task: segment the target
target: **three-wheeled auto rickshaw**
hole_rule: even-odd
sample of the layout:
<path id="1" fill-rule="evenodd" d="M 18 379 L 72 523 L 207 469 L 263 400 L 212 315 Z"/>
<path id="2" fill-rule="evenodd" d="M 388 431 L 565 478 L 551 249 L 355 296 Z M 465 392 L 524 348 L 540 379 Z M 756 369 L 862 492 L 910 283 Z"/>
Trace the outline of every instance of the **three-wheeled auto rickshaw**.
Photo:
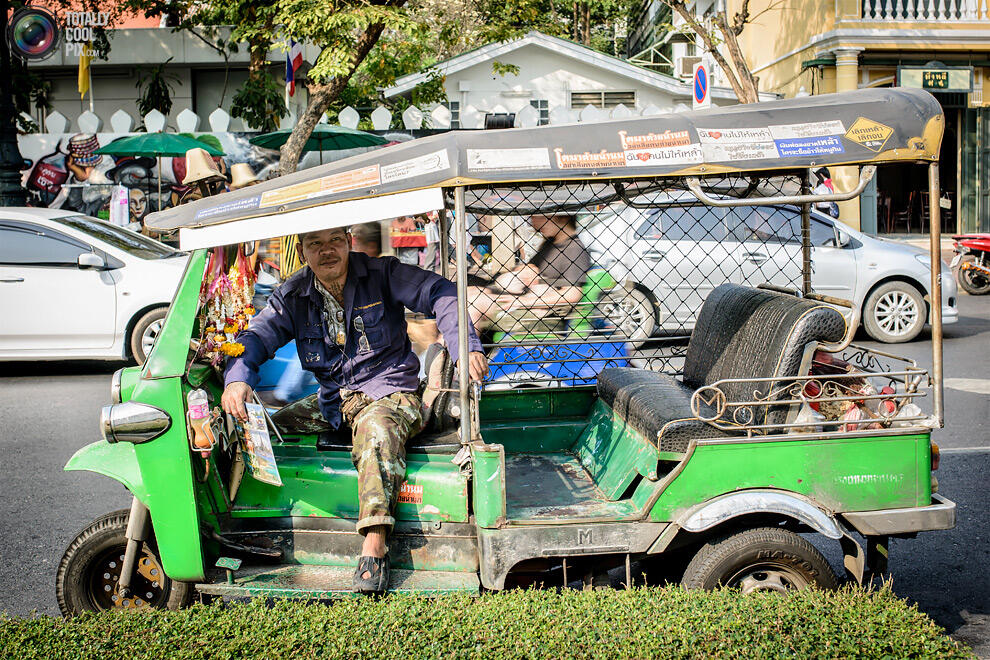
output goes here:
<path id="1" fill-rule="evenodd" d="M 326 598 L 348 595 L 359 552 L 357 481 L 347 437 L 328 428 L 300 430 L 265 421 L 280 486 L 260 472 L 241 429 L 223 414 L 212 421 L 213 443 L 202 443 L 186 407 L 190 391 L 203 390 L 212 409 L 220 404 L 223 362 L 204 360 L 203 344 L 220 331 L 203 314 L 218 272 L 217 260 L 243 242 L 439 210 L 444 233 L 453 232 L 455 254 L 440 261 L 457 286 L 461 337 L 450 349 L 466 364 L 469 307 L 466 213 L 489 215 L 519 227 L 518 218 L 567 216 L 614 207 L 642 209 L 646 219 L 627 228 L 639 237 L 676 236 L 705 244 L 704 258 L 692 264 L 672 241 L 640 255 L 649 264 L 668 260 L 664 292 L 642 291 L 620 278 L 605 287 L 587 287 L 562 310 L 541 308 L 531 325 L 488 332 L 488 351 L 527 364 L 555 363 L 527 386 L 478 387 L 444 355 L 426 430 L 407 441 L 408 465 L 390 541 L 393 591 L 433 594 L 501 589 L 520 584 L 635 583 L 646 573 L 669 575 L 691 589 L 728 585 L 747 591 L 834 587 L 837 575 L 806 533 L 839 542 L 848 578 L 861 583 L 886 570 L 888 539 L 954 527 L 955 505 L 936 493 L 938 452 L 930 434 L 943 425 L 938 156 L 945 118 L 935 98 L 919 90 L 873 89 L 856 92 L 603 122 L 496 131 L 456 131 L 406 142 L 151 215 L 146 222 L 154 231 L 175 233 L 192 256 L 148 362 L 116 373 L 101 421 L 104 440 L 79 449 L 65 469 L 90 470 L 120 481 L 133 495 L 132 507 L 97 519 L 70 544 L 57 573 L 58 602 L 65 615 L 95 609 L 180 606 L 194 596 Z M 811 204 L 857 199 L 882 163 L 928 167 L 931 216 L 931 281 L 914 283 L 928 305 L 933 368 L 851 342 L 858 310 L 847 299 L 814 289 L 814 268 L 827 268 L 830 255 L 850 247 L 839 228 L 811 225 Z M 633 295 L 651 298 L 658 312 L 694 304 L 691 318 L 651 339 L 624 337 L 622 324 L 601 322 Z M 810 170 L 831 166 L 839 189 L 825 196 L 811 195 Z M 626 350 L 575 357 L 567 345 L 618 344 Z M 566 366 L 604 360 L 593 383 Z"/>

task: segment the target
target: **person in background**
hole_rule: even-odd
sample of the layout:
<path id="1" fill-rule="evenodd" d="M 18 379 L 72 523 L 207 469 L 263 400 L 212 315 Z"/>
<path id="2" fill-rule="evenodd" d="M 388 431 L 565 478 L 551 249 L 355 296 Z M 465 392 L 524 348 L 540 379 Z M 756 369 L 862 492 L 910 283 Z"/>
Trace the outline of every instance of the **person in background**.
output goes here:
<path id="1" fill-rule="evenodd" d="M 381 239 L 381 225 L 377 222 L 370 222 L 352 226 L 350 230 L 352 237 L 352 246 L 351 251 L 356 252 L 360 252 L 372 257 L 377 257 L 381 255 L 382 240 Z"/>
<path id="2" fill-rule="evenodd" d="M 392 221 L 390 231 L 391 245 L 400 262 L 415 266 L 419 266 L 419 252 L 426 247 L 426 240 L 424 231 L 419 226 L 415 218 L 410 216 L 398 217 Z"/>
<path id="3" fill-rule="evenodd" d="M 440 260 L 440 235 L 438 214 L 432 211 L 427 217 L 424 227 L 424 231 L 426 242 L 426 249 L 423 262 L 423 267 L 428 270 L 435 272 L 439 272 Z"/>
<path id="4" fill-rule="evenodd" d="M 834 187 L 828 167 L 821 167 L 814 172 L 817 181 L 817 185 L 813 190 L 813 194 L 818 195 L 834 194 Z M 823 201 L 816 203 L 816 208 L 821 211 L 827 213 L 834 218 L 839 218 L 839 208 L 836 202 Z"/>
<path id="5" fill-rule="evenodd" d="M 473 324 L 479 329 L 492 323 L 500 314 L 517 309 L 544 310 L 548 312 L 579 303 L 583 294 L 582 290 L 591 262 L 590 254 L 579 239 L 575 216 L 568 214 L 546 215 L 539 214 L 529 218 L 533 228 L 542 235 L 544 240 L 531 260 L 511 271 L 499 275 L 494 284 L 487 287 L 469 287 L 470 315 Z"/>

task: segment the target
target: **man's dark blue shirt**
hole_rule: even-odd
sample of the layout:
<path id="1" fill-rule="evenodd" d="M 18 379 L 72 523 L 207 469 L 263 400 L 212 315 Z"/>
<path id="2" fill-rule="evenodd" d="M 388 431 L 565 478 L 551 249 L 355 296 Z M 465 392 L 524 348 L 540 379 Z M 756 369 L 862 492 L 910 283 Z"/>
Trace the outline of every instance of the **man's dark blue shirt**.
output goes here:
<path id="1" fill-rule="evenodd" d="M 275 290 L 264 309 L 251 319 L 249 327 L 236 338 L 246 348 L 241 356 L 229 360 L 224 384 L 241 381 L 254 388 L 258 382 L 258 368 L 280 348 L 294 338 L 302 367 L 314 373 L 320 385 L 319 396 L 320 411 L 333 428 L 339 428 L 341 421 L 339 406 L 341 388 L 362 392 L 376 400 L 396 392 L 415 392 L 419 385 L 419 360 L 413 352 L 406 330 L 405 309 L 434 316 L 448 346 L 457 346 L 457 313 L 456 288 L 453 283 L 429 271 L 401 263 L 393 257 L 374 258 L 353 251 L 349 255 L 348 272 L 342 295 L 347 339 L 342 347 L 329 335 L 324 318 L 324 299 L 314 284 L 314 275 L 308 267 L 301 269 Z M 473 327 L 469 330 L 469 351 L 483 351 Z"/>

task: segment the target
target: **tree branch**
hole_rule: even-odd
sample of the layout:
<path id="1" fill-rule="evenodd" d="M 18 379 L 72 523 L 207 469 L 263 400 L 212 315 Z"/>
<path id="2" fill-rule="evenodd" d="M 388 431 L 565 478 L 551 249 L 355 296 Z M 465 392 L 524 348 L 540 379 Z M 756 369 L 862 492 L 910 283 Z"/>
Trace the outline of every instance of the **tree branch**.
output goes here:
<path id="1" fill-rule="evenodd" d="M 751 102 L 746 100 L 749 96 L 744 89 L 734 71 L 719 51 L 710 32 L 695 19 L 694 15 L 687 9 L 683 0 L 664 0 L 665 4 L 678 13 L 698 36 L 702 39 L 708 52 L 725 73 L 733 90 L 740 102 L 744 103 Z"/>
<path id="2" fill-rule="evenodd" d="M 737 39 L 737 34 L 727 23 L 725 15 L 717 12 L 714 19 L 725 39 L 725 43 L 736 70 L 740 86 L 745 96 L 738 97 L 742 103 L 755 103 L 759 101 L 756 86 L 756 82 L 750 71 Z"/>
<path id="3" fill-rule="evenodd" d="M 288 140 L 280 149 L 279 171 L 281 176 L 296 171 L 303 148 L 322 115 L 330 105 L 342 92 L 355 72 L 378 41 L 384 29 L 384 23 L 378 22 L 368 26 L 355 44 L 355 50 L 351 65 L 346 73 L 336 76 L 326 83 L 322 84 L 315 83 L 307 85 L 310 95 L 306 110 L 296 123 Z M 397 0 L 396 6 L 400 6 L 405 0 Z"/>

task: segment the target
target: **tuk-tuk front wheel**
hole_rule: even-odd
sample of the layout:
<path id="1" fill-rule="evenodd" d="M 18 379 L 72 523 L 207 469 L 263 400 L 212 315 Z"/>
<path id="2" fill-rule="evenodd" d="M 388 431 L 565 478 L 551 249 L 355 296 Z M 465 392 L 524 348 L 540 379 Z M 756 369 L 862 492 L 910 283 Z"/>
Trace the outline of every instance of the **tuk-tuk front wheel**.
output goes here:
<path id="1" fill-rule="evenodd" d="M 759 591 L 787 592 L 801 590 L 813 584 L 830 590 L 837 586 L 837 579 L 827 560 L 814 546 L 797 534 L 784 529 L 767 527 L 742 531 L 715 538 L 704 544 L 688 565 L 680 584 L 689 589 L 712 589 L 722 586 L 740 589 L 744 593 Z"/>
<path id="2" fill-rule="evenodd" d="M 140 608 L 177 609 L 189 603 L 193 592 L 191 584 L 171 580 L 165 574 L 152 541 L 142 544 L 128 594 L 121 594 L 117 586 L 127 542 L 125 535 L 129 511 L 125 509 L 98 518 L 81 532 L 69 545 L 60 563 L 57 574 L 56 592 L 59 608 L 64 616 L 73 616 L 85 611 L 99 611 L 113 609 L 136 609 Z"/>

